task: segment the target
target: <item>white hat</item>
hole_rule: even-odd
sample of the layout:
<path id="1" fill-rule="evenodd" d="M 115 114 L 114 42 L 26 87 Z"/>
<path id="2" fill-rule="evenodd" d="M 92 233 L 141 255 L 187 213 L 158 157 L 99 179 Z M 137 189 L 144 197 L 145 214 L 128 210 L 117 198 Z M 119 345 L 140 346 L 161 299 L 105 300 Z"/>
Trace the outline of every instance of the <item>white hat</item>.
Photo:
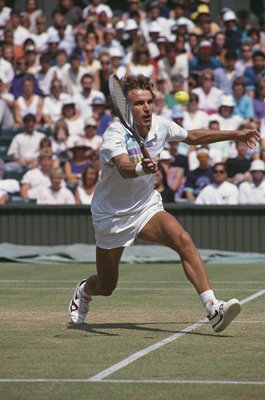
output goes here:
<path id="1" fill-rule="evenodd" d="M 59 43 L 60 41 L 59 35 L 56 33 L 54 34 L 53 34 L 48 37 L 48 41 L 46 41 L 50 44 L 51 43 Z"/>
<path id="2" fill-rule="evenodd" d="M 265 172 L 265 165 L 263 161 L 261 160 L 255 160 L 253 161 L 252 162 L 250 167 L 250 171 L 261 171 Z"/>
<path id="3" fill-rule="evenodd" d="M 125 28 L 125 24 L 124 21 L 121 20 L 117 22 L 115 26 L 115 29 L 118 30 L 123 30 Z"/>
<path id="4" fill-rule="evenodd" d="M 204 155 L 209 155 L 209 151 L 208 149 L 204 147 L 200 147 L 199 149 L 198 147 L 197 153 L 196 151 L 197 156 Z"/>
<path id="5" fill-rule="evenodd" d="M 206 47 L 212 47 L 212 45 L 210 41 L 208 40 L 202 40 L 199 44 L 199 48 Z"/>
<path id="6" fill-rule="evenodd" d="M 110 47 L 109 54 L 111 58 L 113 57 L 116 57 L 123 58 L 124 54 L 122 53 L 121 49 L 116 47 L 112 47 L 111 49 Z"/>
<path id="7" fill-rule="evenodd" d="M 159 158 L 159 160 L 171 160 L 171 158 L 172 158 L 170 153 L 169 151 L 164 149 L 164 150 L 161 151 Z"/>
<path id="8" fill-rule="evenodd" d="M 162 33 L 162 30 L 159 24 L 155 21 L 154 21 L 152 22 L 151 22 L 148 28 L 148 32 L 151 33 Z"/>
<path id="9" fill-rule="evenodd" d="M 105 12 L 108 18 L 112 18 L 113 17 L 113 13 L 110 7 L 104 4 L 99 4 L 96 8 L 96 13 L 97 15 L 103 12 Z"/>
<path id="10" fill-rule="evenodd" d="M 70 95 L 68 96 L 62 100 L 62 106 L 71 105 L 75 105 L 75 100 Z"/>
<path id="11" fill-rule="evenodd" d="M 173 120 L 176 119 L 183 119 L 184 117 L 184 110 L 182 106 L 180 105 L 174 105 L 172 109 L 172 114 L 171 116 Z"/>
<path id="12" fill-rule="evenodd" d="M 138 26 L 135 20 L 131 18 L 132 19 L 128 19 L 125 25 L 125 31 L 138 30 Z"/>
<path id="13" fill-rule="evenodd" d="M 232 96 L 233 95 L 222 95 L 221 98 L 220 106 L 224 106 L 233 107 L 235 106 L 234 100 Z"/>
<path id="14" fill-rule="evenodd" d="M 236 18 L 236 14 L 231 10 L 226 12 L 223 15 L 223 21 L 225 22 L 234 20 L 238 19 Z"/>
<path id="15" fill-rule="evenodd" d="M 88 126 L 92 126 L 97 127 L 97 120 L 96 122 L 95 118 L 91 117 L 89 117 L 85 119 L 85 127 Z"/>

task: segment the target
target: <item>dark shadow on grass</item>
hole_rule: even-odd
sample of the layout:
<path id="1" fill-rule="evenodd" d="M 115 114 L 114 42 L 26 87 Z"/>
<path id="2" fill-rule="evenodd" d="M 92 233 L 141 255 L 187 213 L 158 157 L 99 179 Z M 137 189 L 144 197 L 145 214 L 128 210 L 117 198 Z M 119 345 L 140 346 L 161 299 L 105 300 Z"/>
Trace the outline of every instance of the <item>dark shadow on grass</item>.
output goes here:
<path id="1" fill-rule="evenodd" d="M 167 325 L 172 324 L 176 325 L 176 322 L 152 323 L 148 323 L 144 324 L 140 323 L 132 323 L 128 322 L 126 323 L 115 323 L 93 324 L 86 324 L 76 325 L 72 323 L 67 323 L 67 329 L 83 331 L 93 334 L 108 336 L 120 336 L 120 334 L 108 332 L 110 330 L 120 330 L 141 331 L 149 333 L 152 332 L 154 333 L 159 332 L 167 333 L 171 334 L 182 333 L 182 329 L 178 330 L 174 330 L 162 329 L 154 326 L 156 325 Z M 207 337 L 215 337 L 220 335 L 212 333 L 206 333 L 196 332 L 185 332 L 185 334 L 192 335 Z M 189 322 L 177 322 L 182 325 L 187 326 L 191 324 L 189 320 Z M 230 335 L 226 335 L 222 334 L 220 337 L 224 338 L 233 337 Z"/>

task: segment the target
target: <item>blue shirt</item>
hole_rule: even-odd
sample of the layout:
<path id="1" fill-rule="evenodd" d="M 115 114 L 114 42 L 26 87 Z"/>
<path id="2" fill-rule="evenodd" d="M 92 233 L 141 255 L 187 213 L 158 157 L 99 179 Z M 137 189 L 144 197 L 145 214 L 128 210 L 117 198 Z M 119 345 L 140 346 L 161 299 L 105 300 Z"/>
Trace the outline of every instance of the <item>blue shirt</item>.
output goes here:
<path id="1" fill-rule="evenodd" d="M 234 96 L 235 107 L 234 108 L 233 114 L 239 115 L 241 117 L 245 119 L 249 118 L 254 118 L 254 111 L 253 102 L 245 93 L 240 99 L 236 99 Z"/>

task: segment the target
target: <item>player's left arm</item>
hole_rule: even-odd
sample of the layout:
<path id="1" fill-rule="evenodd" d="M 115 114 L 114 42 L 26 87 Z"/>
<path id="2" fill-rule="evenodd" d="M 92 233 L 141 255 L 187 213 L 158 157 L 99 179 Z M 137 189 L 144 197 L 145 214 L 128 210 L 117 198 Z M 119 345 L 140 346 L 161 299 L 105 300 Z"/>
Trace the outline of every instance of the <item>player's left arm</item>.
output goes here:
<path id="1" fill-rule="evenodd" d="M 190 145 L 206 145 L 212 143 L 229 140 L 232 140 L 238 142 L 244 142 L 251 148 L 255 147 L 260 141 L 261 136 L 259 132 L 255 129 L 234 130 L 219 130 L 199 129 L 194 130 L 189 130 L 188 135 L 184 142 Z"/>

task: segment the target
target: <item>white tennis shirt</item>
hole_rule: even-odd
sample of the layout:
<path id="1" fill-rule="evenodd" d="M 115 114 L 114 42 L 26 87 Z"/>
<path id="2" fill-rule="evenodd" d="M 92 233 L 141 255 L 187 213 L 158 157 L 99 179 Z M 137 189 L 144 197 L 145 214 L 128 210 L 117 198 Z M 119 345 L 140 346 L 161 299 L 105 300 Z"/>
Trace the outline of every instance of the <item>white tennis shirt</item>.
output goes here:
<path id="1" fill-rule="evenodd" d="M 102 166 L 102 172 L 92 201 L 91 208 L 93 219 L 103 219 L 115 215 L 116 217 L 130 215 L 139 213 L 152 197 L 154 193 L 154 182 L 155 174 L 151 174 L 131 179 L 126 179 L 121 176 L 117 168 L 110 159 L 124 153 L 129 155 L 130 162 L 136 164 L 141 161 L 142 155 L 138 144 L 130 132 L 119 122 L 114 122 L 108 127 L 103 136 L 103 142 L 100 151 L 100 158 Z M 188 134 L 187 131 L 175 123 L 167 120 L 159 116 L 153 115 L 151 128 L 144 142 L 150 154 L 153 159 L 158 159 L 161 152 L 164 148 L 166 141 L 184 141 Z"/>

